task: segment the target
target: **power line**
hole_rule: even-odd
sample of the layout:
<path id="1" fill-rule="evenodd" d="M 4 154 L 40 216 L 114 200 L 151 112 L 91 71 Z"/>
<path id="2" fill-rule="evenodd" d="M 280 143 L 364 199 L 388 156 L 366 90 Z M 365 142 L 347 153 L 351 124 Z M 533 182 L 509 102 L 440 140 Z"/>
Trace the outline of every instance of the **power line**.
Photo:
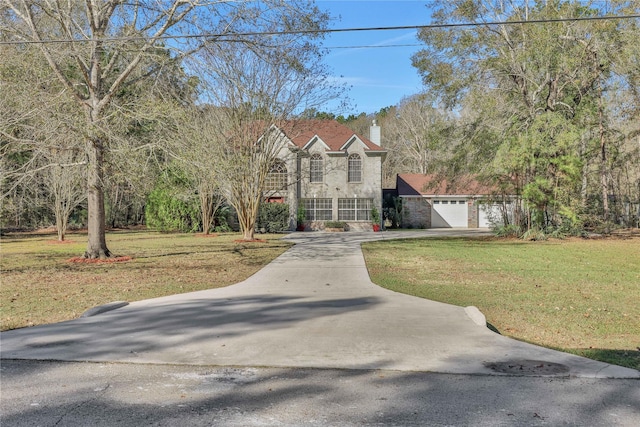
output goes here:
<path id="1" fill-rule="evenodd" d="M 611 15 L 607 16 L 531 20 L 499 21 L 463 23 L 454 23 L 419 25 L 379 27 L 361 27 L 330 29 L 304 30 L 278 31 L 227 33 L 219 34 L 211 33 L 166 35 L 157 37 L 157 40 L 211 38 L 229 42 L 233 42 L 240 38 L 246 37 L 292 35 L 308 35 L 351 32 L 382 31 L 414 30 L 431 29 L 459 28 L 483 26 L 534 24 L 592 21 L 634 19 L 639 19 L 640 15 Z M 0 45 L 19 44 L 49 44 L 72 43 L 84 43 L 94 41 L 93 39 L 50 39 L 46 40 L 6 41 L 0 41 Z M 134 41 L 145 40 L 149 37 L 137 36 L 130 37 L 113 37 L 100 39 L 101 42 Z M 366 48 L 375 46 L 362 46 Z"/>
<path id="2" fill-rule="evenodd" d="M 336 49 L 358 49 L 381 48 L 386 48 L 409 47 L 415 47 L 424 46 L 424 44 L 416 43 L 410 44 L 399 44 L 377 45 L 364 45 L 342 46 L 323 46 L 323 48 L 331 50 Z"/>

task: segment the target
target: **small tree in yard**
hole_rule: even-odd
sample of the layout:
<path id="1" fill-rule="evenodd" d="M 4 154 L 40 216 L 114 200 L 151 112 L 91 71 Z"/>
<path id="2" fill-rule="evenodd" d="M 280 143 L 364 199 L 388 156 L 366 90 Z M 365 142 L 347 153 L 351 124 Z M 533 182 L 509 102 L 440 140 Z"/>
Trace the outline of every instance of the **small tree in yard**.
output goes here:
<path id="1" fill-rule="evenodd" d="M 289 132 L 295 132 L 296 123 L 290 120 L 296 111 L 318 104 L 336 96 L 336 91 L 327 82 L 327 75 L 320 61 L 322 54 L 307 36 L 282 34 L 275 38 L 268 36 L 253 36 L 251 43 L 217 42 L 210 44 L 198 56 L 199 62 L 191 65 L 199 66 L 205 82 L 210 82 L 202 93 L 209 97 L 210 103 L 206 113 L 214 125 L 206 133 L 207 143 L 216 150 L 208 159 L 226 200 L 235 209 L 244 240 L 253 240 L 259 208 L 265 194 L 267 177 L 278 157 L 296 155 L 287 149 L 284 136 L 279 129 L 286 127 Z M 291 16 L 273 15 L 273 11 L 266 11 L 274 19 L 263 29 L 268 31 L 295 30 L 315 30 L 324 28 L 328 17 L 323 14 L 297 11 L 295 16 L 304 16 L 303 20 L 290 20 Z"/>
<path id="2" fill-rule="evenodd" d="M 44 179 L 51 192 L 53 199 L 53 209 L 56 221 L 56 229 L 59 242 L 65 240 L 69 217 L 75 208 L 86 200 L 86 193 L 82 185 L 86 179 L 84 175 L 84 168 L 78 165 L 74 165 L 73 152 L 69 152 L 69 162 L 67 165 L 59 164 L 53 164 L 44 171 Z"/>
<path id="3" fill-rule="evenodd" d="M 215 158 L 218 154 L 217 141 L 217 133 L 221 130 L 215 119 L 216 115 L 211 113 L 209 108 L 195 107 L 187 110 L 184 115 L 176 126 L 177 134 L 169 134 L 170 138 L 167 142 L 172 158 L 177 161 L 177 167 L 184 171 L 195 186 L 198 196 L 202 230 L 204 234 L 208 234 L 212 228 L 217 211 L 223 205 L 225 200 L 221 191 L 221 184 L 224 180 L 213 166 Z"/>
<path id="4" fill-rule="evenodd" d="M 78 130 L 78 108 L 64 95 L 65 89 L 57 80 L 45 62 L 34 53 L 36 49 L 29 47 L 18 49 L 12 46 L 3 46 L 0 53 L 3 59 L 0 69 L 0 110 L 2 114 L 0 121 L 0 167 L 3 177 L 0 187 L 3 203 L 20 192 L 36 195 L 28 202 L 32 207 L 38 199 L 46 202 L 45 206 L 54 216 L 59 241 L 64 241 L 69 217 L 73 210 L 87 199 L 83 184 L 86 177 L 86 161 L 82 147 L 82 136 Z M 27 220 L 30 225 L 43 225 L 41 217 Z"/>

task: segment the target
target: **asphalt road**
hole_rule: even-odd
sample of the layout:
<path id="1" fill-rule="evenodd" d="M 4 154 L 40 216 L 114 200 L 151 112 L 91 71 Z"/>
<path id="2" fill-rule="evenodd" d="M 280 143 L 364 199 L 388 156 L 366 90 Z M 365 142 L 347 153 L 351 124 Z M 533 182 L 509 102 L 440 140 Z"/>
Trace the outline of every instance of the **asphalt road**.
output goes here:
<path id="1" fill-rule="evenodd" d="M 442 374 L 372 370 L 300 369 L 123 364 L 3 360 L 2 365 L 2 392 L 0 424 L 4 427 L 15 426 L 359 426 L 620 426 L 637 427 L 640 423 L 640 381 L 631 379 L 554 378 Z"/>

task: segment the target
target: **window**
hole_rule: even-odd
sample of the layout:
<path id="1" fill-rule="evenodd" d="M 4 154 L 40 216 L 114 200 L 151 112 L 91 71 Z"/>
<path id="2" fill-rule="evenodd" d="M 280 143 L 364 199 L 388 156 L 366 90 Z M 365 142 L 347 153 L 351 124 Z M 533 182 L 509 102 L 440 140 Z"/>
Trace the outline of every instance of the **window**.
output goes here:
<path id="1" fill-rule="evenodd" d="M 310 161 L 310 182 L 314 183 L 315 182 L 323 182 L 323 160 L 321 154 L 316 153 L 311 156 Z"/>
<path id="2" fill-rule="evenodd" d="M 265 190 L 270 191 L 277 191 L 285 189 L 287 185 L 287 170 L 285 164 L 280 160 L 276 160 L 267 175 L 265 182 Z"/>
<path id="3" fill-rule="evenodd" d="M 303 205 L 306 211 L 306 215 L 305 219 L 311 221 L 329 221 L 333 219 L 333 214 L 332 199 L 328 198 L 314 198 L 312 199 L 301 199 L 300 201 Z"/>
<path id="4" fill-rule="evenodd" d="M 348 182 L 362 182 L 362 162 L 361 157 L 357 154 L 351 154 L 348 158 Z"/>
<path id="5" fill-rule="evenodd" d="M 346 198 L 342 199 L 338 199 L 338 221 L 370 221 L 371 219 L 370 215 L 373 204 L 373 199 L 359 198 Z"/>

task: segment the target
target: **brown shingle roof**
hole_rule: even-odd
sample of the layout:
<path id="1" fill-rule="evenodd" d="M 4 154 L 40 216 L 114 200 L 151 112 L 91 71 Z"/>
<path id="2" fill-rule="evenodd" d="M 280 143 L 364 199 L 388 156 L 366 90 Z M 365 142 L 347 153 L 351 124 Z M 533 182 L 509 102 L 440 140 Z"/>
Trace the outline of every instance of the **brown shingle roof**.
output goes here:
<path id="1" fill-rule="evenodd" d="M 329 151 L 340 151 L 346 143 L 353 139 L 354 136 L 360 139 L 366 146 L 365 150 L 378 151 L 385 151 L 384 149 L 370 141 L 369 139 L 355 133 L 348 127 L 333 120 L 298 120 L 296 121 L 288 121 L 278 126 L 295 145 L 300 148 L 304 148 L 314 137 L 318 137 L 329 147 Z"/>
<path id="2" fill-rule="evenodd" d="M 415 195 L 430 196 L 447 195 L 451 196 L 460 195 L 488 195 L 496 190 L 488 186 L 480 183 L 474 178 L 470 176 L 464 176 L 457 180 L 453 183 L 437 175 L 433 174 L 426 175 L 422 174 L 398 174 L 397 179 L 397 187 L 398 195 L 403 196 Z"/>

